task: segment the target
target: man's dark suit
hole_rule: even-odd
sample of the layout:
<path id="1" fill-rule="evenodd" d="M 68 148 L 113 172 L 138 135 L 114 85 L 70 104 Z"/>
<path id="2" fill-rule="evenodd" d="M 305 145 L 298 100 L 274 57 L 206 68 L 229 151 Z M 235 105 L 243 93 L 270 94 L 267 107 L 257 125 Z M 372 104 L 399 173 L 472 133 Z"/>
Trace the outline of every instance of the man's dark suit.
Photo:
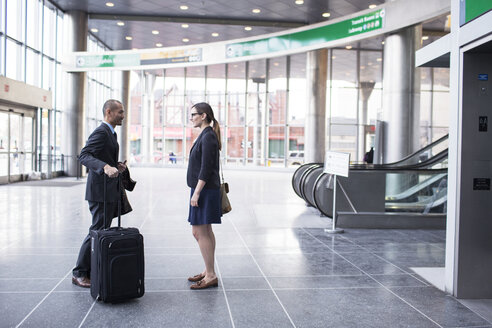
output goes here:
<path id="1" fill-rule="evenodd" d="M 80 162 L 89 169 L 86 190 L 86 199 L 89 203 L 89 207 L 92 214 L 92 224 L 89 230 L 97 230 L 109 227 L 114 216 L 117 211 L 119 191 L 118 190 L 118 179 L 106 177 L 106 203 L 107 223 L 104 222 L 104 183 L 105 179 L 104 166 L 107 164 L 116 168 L 118 167 L 118 158 L 119 148 L 116 136 L 112 132 L 109 126 L 103 122 L 89 137 L 85 146 L 81 151 L 79 158 Z M 73 270 L 73 275 L 77 277 L 86 277 L 90 278 L 91 246 L 90 237 L 88 234 L 82 244 L 76 266 Z"/>

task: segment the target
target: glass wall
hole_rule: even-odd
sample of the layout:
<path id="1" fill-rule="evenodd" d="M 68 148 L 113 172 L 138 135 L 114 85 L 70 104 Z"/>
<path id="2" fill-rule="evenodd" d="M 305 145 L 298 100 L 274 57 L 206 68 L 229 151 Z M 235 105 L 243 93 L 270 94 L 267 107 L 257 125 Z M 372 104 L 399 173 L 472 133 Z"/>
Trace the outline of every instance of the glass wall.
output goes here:
<path id="1" fill-rule="evenodd" d="M 0 0 L 0 75 L 51 91 L 53 96 L 53 109 L 43 109 L 33 110 L 32 114 L 37 125 L 31 120 L 25 120 L 24 132 L 31 136 L 24 138 L 32 144 L 23 148 L 34 152 L 34 156 L 29 155 L 25 162 L 25 172 L 29 172 L 34 170 L 44 172 L 49 178 L 54 172 L 62 170 L 62 155 L 60 149 L 60 123 L 63 110 L 62 106 L 63 82 L 64 74 L 61 67 L 61 49 L 63 34 L 63 13 L 47 1 L 37 0 Z"/>
<path id="2" fill-rule="evenodd" d="M 109 99 L 116 99 L 120 100 L 121 95 L 122 75 L 120 71 L 93 71 L 91 72 L 87 72 L 86 87 L 86 113 L 85 136 L 88 137 L 92 132 L 103 120 L 103 112 L 102 108 L 105 101 Z M 88 51 L 104 51 L 109 49 L 102 44 L 90 35 L 89 34 L 87 42 Z M 119 138 L 122 133 L 117 133 Z"/>
<path id="3" fill-rule="evenodd" d="M 421 134 L 420 140 L 421 146 L 424 146 L 448 133 L 449 121 L 449 68 L 421 68 L 420 119 Z"/>
<path id="4" fill-rule="evenodd" d="M 306 53 L 267 59 L 198 67 L 165 69 L 161 71 L 132 72 L 132 98 L 131 137 L 132 161 L 168 164 L 185 163 L 192 145 L 199 132 L 190 125 L 189 116 L 191 105 L 205 100 L 210 103 L 221 126 L 223 146 L 221 156 L 229 165 L 294 166 L 304 163 L 304 132 L 306 105 Z M 374 144 L 376 122 L 382 111 L 382 52 L 376 50 L 344 49 L 329 49 L 327 91 L 327 145 L 331 150 L 349 152 L 353 162 L 361 162 L 365 154 Z M 423 145 L 447 133 L 447 116 L 448 71 L 444 69 L 423 69 L 421 107 Z M 153 111 L 153 116 L 145 113 Z"/>

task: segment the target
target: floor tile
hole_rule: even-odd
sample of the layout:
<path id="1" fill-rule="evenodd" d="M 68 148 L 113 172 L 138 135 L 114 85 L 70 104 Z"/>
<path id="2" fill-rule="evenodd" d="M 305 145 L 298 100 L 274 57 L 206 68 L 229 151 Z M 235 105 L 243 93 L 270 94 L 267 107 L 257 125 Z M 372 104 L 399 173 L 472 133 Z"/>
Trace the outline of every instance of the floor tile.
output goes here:
<path id="1" fill-rule="evenodd" d="M 444 327 L 471 327 L 491 324 L 464 306 L 453 297 L 442 292 L 432 287 L 417 287 L 411 288 L 395 287 L 390 289 L 405 300 Z"/>
<path id="2" fill-rule="evenodd" d="M 261 272 L 251 256 L 249 255 L 222 255 L 216 254 L 217 264 L 220 268 L 220 272 L 223 277 L 231 278 L 237 277 L 241 277 L 262 276 Z"/>
<path id="3" fill-rule="evenodd" d="M 372 278 L 386 287 L 421 287 L 428 286 L 428 284 L 424 282 L 424 280 L 413 275 L 409 274 L 397 274 L 395 275 L 381 274 L 379 275 L 371 275 Z"/>
<path id="4" fill-rule="evenodd" d="M 341 257 L 331 252 L 329 253 L 295 254 L 267 255 L 256 255 L 255 258 L 266 276 L 293 276 L 316 275 L 358 275 L 363 273 Z"/>
<path id="5" fill-rule="evenodd" d="M 31 311 L 48 293 L 0 293 L 0 299 L 1 327 L 14 327 L 22 321 Z"/>
<path id="6" fill-rule="evenodd" d="M 277 294 L 295 323 L 296 327 L 314 327 L 373 328 L 382 328 L 417 327 L 421 328 L 434 327 L 440 327 L 416 311 L 383 288 L 356 288 L 354 289 L 308 290 L 278 290 Z"/>
<path id="7" fill-rule="evenodd" d="M 366 275 L 361 275 L 357 276 L 316 276 L 294 277 L 268 277 L 268 279 L 274 289 L 299 289 L 308 288 L 312 289 L 335 288 L 380 288 L 379 284 L 368 276 Z"/>
<path id="8" fill-rule="evenodd" d="M 174 292 L 150 292 L 145 294 L 142 298 L 124 303 L 116 304 L 107 304 L 98 302 L 89 314 L 82 327 L 120 327 L 123 325 L 127 327 L 215 327 L 219 328 L 232 326 L 230 317 L 225 299 L 223 293 L 205 290 L 198 291 Z"/>
<path id="9" fill-rule="evenodd" d="M 262 277 L 233 277 L 229 278 L 223 277 L 222 279 L 224 287 L 227 291 L 232 290 L 270 290 L 270 286 L 269 286 L 267 281 Z"/>
<path id="10" fill-rule="evenodd" d="M 82 320 L 94 301 L 90 295 L 86 293 L 68 293 L 52 292 L 26 320 L 22 325 L 22 327 L 48 327 L 52 328 L 61 327 L 78 327 Z"/>
<path id="11" fill-rule="evenodd" d="M 51 290 L 57 285 L 61 278 L 45 278 L 37 277 L 35 278 L 0 278 L 0 292 L 43 292 L 47 293 Z"/>
<path id="12" fill-rule="evenodd" d="M 274 295 L 272 291 L 266 291 L 256 290 L 254 291 L 231 291 L 227 292 L 227 296 L 231 310 L 232 316 L 234 320 L 234 325 L 239 328 L 243 327 L 247 328 L 254 327 L 270 327 L 274 328 L 281 327 L 292 327 L 292 325 L 287 315 L 286 315 L 277 299 Z"/>
<path id="13" fill-rule="evenodd" d="M 368 274 L 399 274 L 406 273 L 393 264 L 373 254 L 365 252 L 359 252 L 357 253 L 345 253 L 340 255 L 353 265 L 364 272 Z"/>

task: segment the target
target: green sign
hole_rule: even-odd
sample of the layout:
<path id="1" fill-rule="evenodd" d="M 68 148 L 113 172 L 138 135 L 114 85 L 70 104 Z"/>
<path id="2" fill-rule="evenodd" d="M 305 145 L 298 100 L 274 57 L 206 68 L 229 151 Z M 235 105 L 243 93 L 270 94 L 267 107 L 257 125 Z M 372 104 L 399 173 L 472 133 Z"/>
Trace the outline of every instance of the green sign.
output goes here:
<path id="1" fill-rule="evenodd" d="M 88 68 L 111 67 L 119 67 L 136 66 L 140 65 L 140 54 L 116 54 L 112 55 L 82 55 L 76 56 L 76 68 Z"/>
<path id="2" fill-rule="evenodd" d="M 460 26 L 474 19 L 492 9 L 492 0 L 461 0 L 460 19 Z"/>
<path id="3" fill-rule="evenodd" d="M 383 27 L 385 11 L 384 8 L 370 13 L 332 24 L 303 31 L 262 39 L 251 41 L 228 44 L 226 47 L 226 57 L 231 58 L 257 55 L 294 49 L 327 42 L 344 38 L 380 29 Z"/>

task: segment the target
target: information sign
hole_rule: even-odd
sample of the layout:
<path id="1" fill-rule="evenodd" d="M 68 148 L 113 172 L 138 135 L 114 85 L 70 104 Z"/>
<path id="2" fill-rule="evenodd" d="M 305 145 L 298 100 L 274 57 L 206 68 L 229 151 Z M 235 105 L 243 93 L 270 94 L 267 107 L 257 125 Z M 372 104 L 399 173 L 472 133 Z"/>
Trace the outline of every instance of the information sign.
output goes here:
<path id="1" fill-rule="evenodd" d="M 350 153 L 327 151 L 325 155 L 324 173 L 332 174 L 345 177 L 349 176 Z"/>

